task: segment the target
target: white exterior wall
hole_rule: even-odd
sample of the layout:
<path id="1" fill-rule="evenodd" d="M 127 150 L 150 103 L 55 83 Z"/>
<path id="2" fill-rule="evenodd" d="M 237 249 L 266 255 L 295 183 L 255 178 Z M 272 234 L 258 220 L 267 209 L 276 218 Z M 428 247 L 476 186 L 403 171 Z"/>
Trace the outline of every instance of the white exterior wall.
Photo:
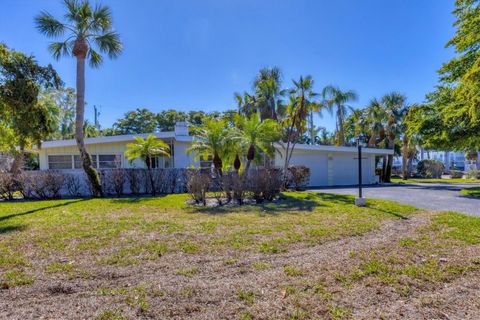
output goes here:
<path id="1" fill-rule="evenodd" d="M 356 152 L 334 152 L 326 150 L 295 150 L 289 165 L 304 165 L 309 168 L 311 173 L 309 186 L 314 187 L 350 185 L 356 185 L 358 182 L 358 160 Z M 375 174 L 375 154 L 362 154 L 362 182 L 365 184 L 374 184 L 379 182 Z M 275 158 L 275 164 L 280 167 L 284 162 L 283 154 L 281 155 L 277 154 Z"/>
<path id="2" fill-rule="evenodd" d="M 91 144 L 86 145 L 87 151 L 92 155 L 99 155 L 112 154 L 120 156 L 122 168 L 145 168 L 145 162 L 141 159 L 137 159 L 132 162 L 128 161 L 125 157 L 124 154 L 127 149 L 127 142 L 109 142 L 111 143 Z M 40 166 L 40 170 L 48 170 L 48 155 L 80 155 L 77 146 L 67 146 L 65 147 L 58 147 L 39 149 Z M 174 144 L 174 168 L 185 168 L 194 164 L 193 156 L 188 156 L 185 151 L 189 144 L 188 142 L 180 142 L 176 141 Z"/>

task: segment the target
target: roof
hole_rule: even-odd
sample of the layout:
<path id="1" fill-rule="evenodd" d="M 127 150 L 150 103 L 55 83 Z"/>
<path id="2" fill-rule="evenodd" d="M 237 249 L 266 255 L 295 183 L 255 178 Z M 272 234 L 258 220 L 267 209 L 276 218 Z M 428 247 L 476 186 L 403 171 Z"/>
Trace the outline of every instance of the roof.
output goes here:
<path id="1" fill-rule="evenodd" d="M 163 139 L 174 139 L 177 141 L 183 141 L 188 142 L 192 141 L 192 136 L 181 135 L 175 134 L 174 130 L 167 132 L 149 133 L 139 134 L 121 135 L 109 136 L 90 138 L 85 138 L 83 142 L 87 145 L 94 144 L 100 144 L 120 142 L 133 141 L 135 137 L 140 137 L 145 138 L 150 135 L 154 135 L 156 138 Z M 68 140 L 60 140 L 48 141 L 42 142 L 41 149 L 51 148 L 64 147 L 72 146 L 76 146 L 76 142 L 73 138 Z"/>
<path id="2" fill-rule="evenodd" d="M 177 134 L 173 131 L 168 132 L 148 133 L 140 134 L 122 135 L 88 138 L 84 139 L 85 145 L 133 141 L 135 136 L 145 138 L 149 135 L 153 135 L 157 138 L 162 139 L 174 139 L 177 141 L 186 142 L 190 142 L 194 140 L 194 137 L 186 135 Z M 349 152 L 347 153 L 358 152 L 357 147 L 335 146 L 318 145 L 296 144 L 295 147 L 295 151 L 314 151 L 337 152 Z M 61 147 L 76 146 L 76 142 L 73 138 L 69 140 L 59 140 L 43 142 L 41 148 L 44 149 Z M 370 154 L 389 155 L 393 154 L 393 150 L 389 149 L 362 148 L 362 152 L 366 154 Z"/>

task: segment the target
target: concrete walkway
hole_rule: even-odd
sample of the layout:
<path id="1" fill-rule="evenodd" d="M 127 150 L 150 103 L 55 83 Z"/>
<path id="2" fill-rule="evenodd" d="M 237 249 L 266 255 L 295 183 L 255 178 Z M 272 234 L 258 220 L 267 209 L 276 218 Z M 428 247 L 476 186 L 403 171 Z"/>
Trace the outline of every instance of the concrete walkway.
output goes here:
<path id="1" fill-rule="evenodd" d="M 444 184 L 417 183 L 413 184 L 393 184 L 378 186 L 368 186 L 363 188 L 363 196 L 367 198 L 374 198 L 392 200 L 400 203 L 412 205 L 419 208 L 429 209 L 443 211 L 453 211 L 463 213 L 480 217 L 480 198 L 469 197 L 462 195 L 459 191 L 464 188 L 475 187 L 480 186 L 479 184 Z M 312 190 L 317 192 L 356 195 L 358 194 L 358 188 L 354 186 L 352 187 L 338 187 L 320 188 Z"/>

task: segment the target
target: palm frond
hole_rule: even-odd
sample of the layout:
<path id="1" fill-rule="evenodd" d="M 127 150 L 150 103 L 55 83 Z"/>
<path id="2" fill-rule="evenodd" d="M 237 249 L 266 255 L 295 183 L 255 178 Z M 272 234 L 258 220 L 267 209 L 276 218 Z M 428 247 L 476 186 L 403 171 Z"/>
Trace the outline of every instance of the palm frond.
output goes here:
<path id="1" fill-rule="evenodd" d="M 40 32 L 48 37 L 55 37 L 63 35 L 65 31 L 65 25 L 59 21 L 50 14 L 46 12 L 42 12 L 37 16 L 35 17 L 35 21 L 36 27 Z"/>
<path id="2" fill-rule="evenodd" d="M 87 57 L 89 61 L 89 65 L 93 68 L 97 68 L 102 64 L 103 60 L 102 56 L 90 47 L 88 50 L 87 55 Z"/>
<path id="3" fill-rule="evenodd" d="M 122 44 L 118 33 L 111 31 L 113 32 L 108 32 L 101 35 L 95 36 L 94 40 L 96 44 L 99 48 L 102 53 L 106 53 L 111 58 L 116 58 L 122 51 Z"/>
<path id="4" fill-rule="evenodd" d="M 111 12 L 109 8 L 98 3 L 93 11 L 92 17 L 92 21 L 90 27 L 92 30 L 106 32 L 111 29 Z"/>
<path id="5" fill-rule="evenodd" d="M 53 55 L 54 59 L 58 60 L 62 56 L 66 56 L 70 55 L 72 46 L 72 43 L 68 41 L 64 41 L 66 42 L 56 42 L 50 43 L 48 48 L 52 55 Z"/>

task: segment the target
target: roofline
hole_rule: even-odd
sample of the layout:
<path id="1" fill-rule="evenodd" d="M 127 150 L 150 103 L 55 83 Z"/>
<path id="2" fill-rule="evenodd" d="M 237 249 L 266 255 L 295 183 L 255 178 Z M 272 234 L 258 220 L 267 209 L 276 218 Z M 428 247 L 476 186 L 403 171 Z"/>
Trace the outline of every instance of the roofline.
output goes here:
<path id="1" fill-rule="evenodd" d="M 194 141 L 194 137 L 185 135 L 176 135 L 174 131 L 167 131 L 169 132 L 148 133 L 124 135 L 109 136 L 90 138 L 85 138 L 84 141 L 85 145 L 111 143 L 118 142 L 133 141 L 135 136 L 145 138 L 150 135 L 154 135 L 156 138 L 163 139 L 174 139 L 181 142 L 190 142 Z M 357 152 L 357 147 L 338 146 L 318 145 L 296 144 L 295 146 L 295 150 L 315 151 L 340 152 Z M 76 146 L 76 142 L 73 138 L 68 140 L 58 140 L 42 142 L 41 149 L 45 149 L 63 147 Z M 372 154 L 393 155 L 394 151 L 390 149 L 363 148 L 362 151 L 366 154 Z"/>
<path id="2" fill-rule="evenodd" d="M 100 144 L 118 142 L 133 141 L 135 137 L 140 137 L 145 138 L 150 135 L 154 135 L 156 138 L 163 139 L 174 139 L 178 141 L 185 141 L 187 142 L 192 141 L 192 137 L 184 135 L 176 135 L 174 131 L 169 131 L 167 132 L 150 133 L 136 134 L 122 135 L 108 136 L 89 138 L 85 138 L 83 142 L 87 145 L 96 144 Z M 62 140 L 46 141 L 41 143 L 41 149 L 55 148 L 60 147 L 77 146 L 76 142 L 73 138 L 68 140 Z"/>

